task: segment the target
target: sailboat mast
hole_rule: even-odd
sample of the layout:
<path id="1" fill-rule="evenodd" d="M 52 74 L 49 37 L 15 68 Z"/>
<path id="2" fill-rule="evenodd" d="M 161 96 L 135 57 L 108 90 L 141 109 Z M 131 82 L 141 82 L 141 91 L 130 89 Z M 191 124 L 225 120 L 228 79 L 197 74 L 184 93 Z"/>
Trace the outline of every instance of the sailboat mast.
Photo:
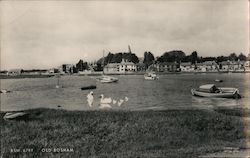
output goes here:
<path id="1" fill-rule="evenodd" d="M 105 63 L 104 50 L 103 51 L 103 76 L 104 74 L 104 69 Z"/>

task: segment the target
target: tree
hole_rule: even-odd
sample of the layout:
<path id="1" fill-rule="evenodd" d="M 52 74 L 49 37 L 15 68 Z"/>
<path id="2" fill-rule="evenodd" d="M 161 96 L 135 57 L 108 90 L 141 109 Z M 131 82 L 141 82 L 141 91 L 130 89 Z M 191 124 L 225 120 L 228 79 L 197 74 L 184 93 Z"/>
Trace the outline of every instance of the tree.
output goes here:
<path id="1" fill-rule="evenodd" d="M 192 52 L 190 57 L 191 59 L 191 64 L 196 64 L 197 62 L 198 56 L 196 51 L 195 51 L 193 52 Z"/>
<path id="2" fill-rule="evenodd" d="M 148 69 L 148 65 L 149 66 L 154 63 L 155 57 L 154 59 L 154 55 L 150 52 L 144 52 L 144 58 L 143 62 L 146 66 Z"/>
<path id="3" fill-rule="evenodd" d="M 236 61 L 238 58 L 236 54 L 235 53 L 231 53 L 229 56 L 229 60 L 232 61 Z"/>
<path id="4" fill-rule="evenodd" d="M 185 60 L 186 56 L 184 52 L 180 50 L 172 50 L 174 51 L 167 52 L 166 51 L 163 55 L 159 57 L 157 61 L 160 62 L 179 62 Z"/>
<path id="5" fill-rule="evenodd" d="M 246 61 L 247 59 L 247 58 L 244 54 L 240 53 L 238 57 L 238 59 L 242 61 Z"/>
<path id="6" fill-rule="evenodd" d="M 83 60 L 81 60 L 76 64 L 76 68 L 78 71 L 82 71 L 87 69 L 88 67 L 88 66 L 87 62 L 83 62 Z M 66 68 L 65 67 L 65 69 L 66 69 Z"/>

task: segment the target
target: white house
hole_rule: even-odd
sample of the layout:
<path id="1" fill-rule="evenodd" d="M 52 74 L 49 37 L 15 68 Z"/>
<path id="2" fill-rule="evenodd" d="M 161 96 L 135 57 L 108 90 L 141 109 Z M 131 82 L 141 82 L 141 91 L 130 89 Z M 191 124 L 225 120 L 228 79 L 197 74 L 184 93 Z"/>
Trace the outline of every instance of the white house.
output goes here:
<path id="1" fill-rule="evenodd" d="M 136 72 L 137 70 L 137 65 L 132 62 L 128 62 L 123 59 L 121 63 L 111 63 L 107 64 L 104 68 L 104 73 L 109 74 L 107 73 L 114 74 L 123 74 L 127 73 Z"/>
<path id="2" fill-rule="evenodd" d="M 194 72 L 195 70 L 195 66 L 190 63 L 192 62 L 182 62 L 180 65 L 181 72 Z"/>
<path id="3" fill-rule="evenodd" d="M 22 71 L 21 69 L 12 69 L 8 71 L 7 75 L 13 76 L 20 75 Z"/>

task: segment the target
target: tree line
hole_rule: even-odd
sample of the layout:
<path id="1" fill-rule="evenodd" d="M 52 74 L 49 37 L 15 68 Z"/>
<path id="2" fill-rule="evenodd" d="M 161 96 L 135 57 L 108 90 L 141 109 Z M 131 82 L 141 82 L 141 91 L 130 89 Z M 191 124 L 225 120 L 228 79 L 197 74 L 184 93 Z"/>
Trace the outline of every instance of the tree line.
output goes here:
<path id="1" fill-rule="evenodd" d="M 185 62 L 189 62 L 192 64 L 200 63 L 208 61 L 214 61 L 218 63 L 225 61 L 238 61 L 238 60 L 242 61 L 246 61 L 248 57 L 247 57 L 242 53 L 241 52 L 238 56 L 236 53 L 231 53 L 231 54 L 227 56 L 207 57 L 203 57 L 198 55 L 197 51 L 193 51 L 190 55 L 186 55 L 186 53 L 181 50 L 171 50 L 173 51 L 168 51 L 162 54 L 161 56 L 155 57 L 153 53 L 149 51 L 145 51 L 144 53 L 143 64 L 147 67 L 153 64 L 159 63 L 174 62 L 178 63 Z M 136 54 L 129 52 L 125 52 L 113 53 L 109 52 L 107 56 L 101 58 L 94 64 L 97 65 L 93 68 L 97 71 L 102 71 L 103 66 L 104 66 L 110 63 L 121 63 L 123 59 L 127 62 L 132 62 L 136 64 L 139 63 L 139 59 L 136 55 Z M 83 61 L 84 60 L 80 60 L 76 65 L 76 69 L 80 71 L 88 69 L 88 63 Z"/>

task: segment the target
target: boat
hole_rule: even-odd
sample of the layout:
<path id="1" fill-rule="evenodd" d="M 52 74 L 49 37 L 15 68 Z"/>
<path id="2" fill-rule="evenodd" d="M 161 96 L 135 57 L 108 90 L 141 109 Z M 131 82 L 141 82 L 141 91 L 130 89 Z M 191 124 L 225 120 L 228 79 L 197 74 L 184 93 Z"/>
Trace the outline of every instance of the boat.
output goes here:
<path id="1" fill-rule="evenodd" d="M 104 68 L 103 70 L 102 74 L 103 73 L 101 77 L 96 79 L 102 83 L 111 83 L 118 82 L 118 78 L 110 76 L 105 75 L 104 72 Z M 105 64 L 104 63 L 105 58 L 104 55 L 104 50 L 103 53 L 103 69 Z"/>
<path id="2" fill-rule="evenodd" d="M 87 86 L 81 87 L 81 90 L 85 90 L 94 89 L 98 88 L 94 85 L 91 85 Z"/>
<path id="3" fill-rule="evenodd" d="M 215 79 L 215 82 L 223 82 L 223 80 L 217 79 Z"/>
<path id="4" fill-rule="evenodd" d="M 113 83 L 118 81 L 118 78 L 113 77 L 111 76 L 103 75 L 99 78 L 97 79 L 102 83 Z"/>
<path id="5" fill-rule="evenodd" d="M 22 112 L 9 112 L 5 114 L 3 118 L 5 119 L 3 120 L 7 120 L 20 119 L 24 118 L 28 116 L 28 113 Z"/>
<path id="6" fill-rule="evenodd" d="M 160 78 L 156 75 L 157 74 L 150 72 L 152 73 L 148 73 L 144 75 L 144 79 L 147 80 L 156 80 Z"/>
<path id="7" fill-rule="evenodd" d="M 193 96 L 206 97 L 224 98 L 232 98 L 236 99 L 241 98 L 240 93 L 239 95 L 239 90 L 236 88 L 220 87 L 216 87 L 216 85 L 212 84 L 201 85 L 198 89 L 191 89 L 191 92 Z"/>
<path id="8" fill-rule="evenodd" d="M 0 93 L 9 93 L 12 92 L 6 89 L 2 89 L 1 91 L 0 89 Z"/>

